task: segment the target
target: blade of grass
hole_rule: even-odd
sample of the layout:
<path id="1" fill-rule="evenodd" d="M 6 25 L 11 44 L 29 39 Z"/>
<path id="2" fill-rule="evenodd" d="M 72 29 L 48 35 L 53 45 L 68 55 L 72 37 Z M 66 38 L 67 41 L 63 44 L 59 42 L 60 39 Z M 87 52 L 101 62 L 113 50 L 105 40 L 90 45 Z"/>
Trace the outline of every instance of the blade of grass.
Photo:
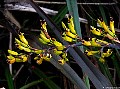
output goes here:
<path id="1" fill-rule="evenodd" d="M 99 63 L 99 68 L 100 66 L 101 70 L 106 77 L 108 77 L 108 78 L 111 82 L 113 86 L 117 86 L 116 85 L 113 80 L 112 76 L 109 70 L 109 68 L 106 62 L 104 65 L 103 63 Z"/>
<path id="2" fill-rule="evenodd" d="M 71 55 L 82 69 L 89 77 L 95 86 L 96 88 L 101 89 L 104 87 L 106 87 L 110 86 L 108 87 L 112 86 L 108 79 L 91 63 L 89 59 L 83 57 L 82 59 L 79 55 L 78 56 L 78 51 L 76 54 L 76 52 L 72 47 L 69 51 Z M 59 31 L 59 29 L 55 24 L 44 12 L 44 11 L 41 10 L 37 4 L 36 4 L 31 0 L 27 0 L 30 5 L 31 3 L 31 5 L 42 18 L 46 20 L 47 24 L 49 25 L 51 29 L 55 34 L 57 38 L 59 38 L 60 41 L 65 45 L 69 45 L 68 43 L 63 40 Z M 84 55 L 79 49 L 80 53 L 79 54 L 81 54 L 81 56 Z M 93 70 L 95 71 L 92 71 Z"/>
<path id="3" fill-rule="evenodd" d="M 31 87 L 40 83 L 47 80 L 43 79 L 39 79 L 41 80 L 32 81 L 34 82 L 29 83 L 26 85 L 20 88 L 21 89 L 27 89 Z M 53 76 L 49 77 L 46 79 L 51 79 L 55 77 Z"/>
<path id="4" fill-rule="evenodd" d="M 66 0 L 68 9 L 69 10 L 69 14 L 73 16 L 73 18 L 75 29 L 78 35 L 82 38 L 81 29 L 79 20 L 79 16 L 77 4 L 77 0 Z M 83 52 L 84 52 L 83 47 L 82 45 L 80 48 L 82 51 Z"/>
<path id="5" fill-rule="evenodd" d="M 81 37 L 82 37 L 80 25 L 79 20 L 79 16 L 78 12 L 77 1 L 75 0 L 66 0 L 68 9 L 69 10 L 69 14 L 73 16 L 74 21 L 74 25 L 78 35 Z"/>
<path id="6" fill-rule="evenodd" d="M 14 83 L 13 85 L 12 74 L 11 76 L 10 72 L 6 66 L 5 70 L 5 74 L 8 85 L 8 88 L 10 89 L 14 89 Z"/>
<path id="7" fill-rule="evenodd" d="M 67 7 L 68 6 L 64 5 L 53 18 L 52 18 L 55 23 L 58 24 L 61 22 L 61 21 L 65 16 L 68 11 Z"/>
<path id="8" fill-rule="evenodd" d="M 70 13 L 73 17 L 73 18 L 75 29 L 78 35 L 82 38 L 81 27 L 80 28 L 79 16 L 77 2 L 77 0 L 66 0 L 68 9 L 69 11 L 69 15 Z M 89 82 L 89 78 L 87 78 L 88 76 L 87 75 L 85 76 L 84 77 L 85 80 L 84 81 L 89 89 L 90 85 L 89 87 L 90 84 L 88 84 Z M 78 47 L 82 50 L 83 53 L 84 51 L 84 50 L 83 46 Z"/>
<path id="9" fill-rule="evenodd" d="M 117 46 L 115 49 L 117 54 L 117 57 L 120 61 L 120 55 L 118 50 L 120 47 L 120 45 L 118 49 L 117 50 Z"/>
<path id="10" fill-rule="evenodd" d="M 48 78 L 41 70 L 36 67 L 33 68 L 35 69 L 31 68 L 33 72 L 34 73 L 39 77 L 43 79 L 47 79 L 44 81 L 43 81 L 48 87 L 50 89 L 62 89 L 52 81 L 49 79 Z"/>
<path id="11" fill-rule="evenodd" d="M 83 76 L 83 79 L 88 89 L 90 89 L 90 85 L 89 78 L 86 74 Z"/>
<path id="12" fill-rule="evenodd" d="M 120 73 L 120 66 L 118 65 L 120 65 L 118 61 L 117 60 L 114 55 L 110 58 L 112 58 L 112 61 L 115 68 L 117 72 L 118 77 L 120 80 L 120 75 L 119 77 Z"/>
<path id="13" fill-rule="evenodd" d="M 11 21 L 12 22 L 18 22 L 16 21 L 15 20 L 14 18 L 14 21 L 13 20 L 14 17 L 9 17 L 11 18 L 7 17 L 6 18 L 6 14 L 5 11 L 1 10 L 1 11 L 4 16 L 2 16 L 4 20 L 2 22 L 1 20 L 1 25 L 5 27 L 8 31 L 10 31 L 13 35 L 18 36 L 18 32 L 16 30 L 12 25 L 10 22 Z M 10 13 L 9 12 L 9 14 L 10 14 Z M 8 15 L 7 14 L 7 16 L 8 16 Z"/>
<path id="14" fill-rule="evenodd" d="M 107 24 L 107 21 L 105 13 L 103 6 L 100 5 L 98 6 L 101 13 L 102 17 L 106 24 Z"/>

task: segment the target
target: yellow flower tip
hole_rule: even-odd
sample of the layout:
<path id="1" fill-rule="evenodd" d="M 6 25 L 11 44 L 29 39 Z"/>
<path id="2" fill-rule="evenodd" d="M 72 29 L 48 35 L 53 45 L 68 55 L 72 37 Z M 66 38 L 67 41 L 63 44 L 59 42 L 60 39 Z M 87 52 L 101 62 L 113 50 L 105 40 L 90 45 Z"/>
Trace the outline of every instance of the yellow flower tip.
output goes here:
<path id="1" fill-rule="evenodd" d="M 12 64 L 15 63 L 15 58 L 10 60 L 8 58 L 7 62 L 8 64 Z"/>
<path id="2" fill-rule="evenodd" d="M 24 33 L 20 32 L 20 34 L 18 34 L 19 36 L 20 37 L 24 35 Z"/>
<path id="3" fill-rule="evenodd" d="M 89 52 L 87 51 L 89 50 L 85 50 L 85 53 Z"/>
<path id="4" fill-rule="evenodd" d="M 91 42 L 89 41 L 82 40 L 82 44 L 86 46 L 91 46 Z"/>
<path id="5" fill-rule="evenodd" d="M 50 58 L 44 58 L 44 60 L 50 62 Z"/>
<path id="6" fill-rule="evenodd" d="M 46 51 L 42 50 L 35 49 L 34 51 L 36 54 L 40 54 Z"/>
<path id="7" fill-rule="evenodd" d="M 14 51 L 8 49 L 8 53 L 12 55 L 18 55 L 18 53 Z"/>
<path id="8" fill-rule="evenodd" d="M 91 52 L 87 50 L 86 49 L 85 54 L 88 56 L 92 56 L 93 55 L 92 52 Z"/>
<path id="9" fill-rule="evenodd" d="M 43 59 L 40 59 L 35 62 L 40 65 L 41 64 L 42 64 Z"/>
<path id="10" fill-rule="evenodd" d="M 60 59 L 58 60 L 59 64 L 64 65 L 66 61 L 64 59 Z"/>
<path id="11" fill-rule="evenodd" d="M 23 57 L 23 62 L 29 61 L 28 60 L 28 56 L 24 56 L 26 57 Z"/>
<path id="12" fill-rule="evenodd" d="M 33 59 L 36 60 L 41 59 L 37 56 Z"/>
<path id="13" fill-rule="evenodd" d="M 65 62 L 69 61 L 69 59 L 68 58 L 64 58 Z"/>
<path id="14" fill-rule="evenodd" d="M 10 55 L 6 57 L 10 60 L 14 59 L 15 58 L 11 55 Z"/>
<path id="15" fill-rule="evenodd" d="M 101 57 L 100 56 L 99 61 L 104 64 L 105 63 L 105 59 Z"/>

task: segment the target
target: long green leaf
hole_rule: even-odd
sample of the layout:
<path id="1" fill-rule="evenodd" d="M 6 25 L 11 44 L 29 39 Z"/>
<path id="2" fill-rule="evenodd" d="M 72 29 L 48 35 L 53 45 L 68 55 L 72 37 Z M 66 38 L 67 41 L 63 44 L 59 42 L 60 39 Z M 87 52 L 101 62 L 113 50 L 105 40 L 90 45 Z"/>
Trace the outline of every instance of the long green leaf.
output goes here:
<path id="1" fill-rule="evenodd" d="M 103 19 L 105 22 L 106 24 L 107 22 L 107 21 L 105 13 L 103 6 L 99 5 L 99 9 L 103 18 Z"/>
<path id="2" fill-rule="evenodd" d="M 7 67 L 5 69 L 5 74 L 8 85 L 8 88 L 10 89 L 14 89 L 14 86 L 12 76 L 9 71 Z"/>
<path id="3" fill-rule="evenodd" d="M 114 54 L 111 58 L 112 58 L 112 61 L 117 73 L 119 79 L 120 79 L 120 75 L 119 77 L 120 73 L 120 64 L 117 60 Z"/>
<path id="4" fill-rule="evenodd" d="M 66 0 L 68 9 L 70 14 L 73 16 L 74 23 L 75 29 L 78 35 L 82 38 L 81 27 L 80 28 L 79 16 L 77 2 L 77 0 Z M 87 75 L 85 76 L 84 77 L 85 80 L 84 81 L 89 89 L 90 85 L 89 87 L 90 83 L 89 85 L 89 79 Z M 84 51 L 83 46 L 80 47 L 80 48 L 82 51 L 83 53 Z"/>
<path id="5" fill-rule="evenodd" d="M 79 84 L 76 84 L 76 85 L 79 85 L 80 88 L 82 86 L 82 89 L 87 88 L 85 87 L 85 84 L 83 84 L 83 81 L 78 77 L 78 75 L 74 72 L 74 70 L 72 70 L 70 66 L 65 66 L 65 65 L 68 65 L 66 64 L 64 65 L 64 66 L 61 66 L 58 64 L 58 62 L 53 62 L 53 59 L 51 63 L 59 69 L 60 68 L 60 71 L 62 69 L 62 71 L 61 71 L 63 74 L 66 75 L 66 77 L 68 77 L 68 79 L 70 79 L 73 83 L 78 83 L 78 82 L 75 82 L 75 81 L 79 81 Z M 56 24 L 59 23 L 64 18 L 65 15 L 68 12 L 67 6 L 65 5 L 65 6 L 63 6 L 64 7 L 59 10 L 58 14 L 56 16 L 54 16 L 53 20 Z M 87 84 L 89 86 L 88 81 L 90 80 L 88 78 L 86 78 Z M 71 70 L 71 71 L 69 71 L 68 72 L 63 69 L 66 69 L 66 70 Z M 76 13 L 74 14 L 75 16 L 74 17 L 76 17 Z M 78 23 L 79 23 L 79 20 L 78 20 Z M 82 82 L 80 83 L 80 81 Z M 55 59 L 56 57 L 54 58 Z M 75 8 L 74 9 L 75 10 Z M 70 77 L 70 76 L 72 76 Z M 74 80 L 76 80 L 74 81 Z M 79 19 L 79 18 L 78 19 Z M 58 66 L 59 66 L 59 67 Z M 65 66 L 65 67 L 64 66 Z M 81 85 L 80 85 L 81 84 Z M 83 86 L 84 85 L 84 86 Z"/>
<path id="6" fill-rule="evenodd" d="M 79 19 L 78 9 L 77 4 L 77 0 L 66 0 L 68 9 L 69 10 L 69 14 L 73 16 L 73 18 L 75 29 L 78 35 L 82 38 L 81 29 Z M 84 51 L 83 48 L 83 46 L 82 46 L 79 48 L 83 51 Z"/>
<path id="7" fill-rule="evenodd" d="M 64 5 L 53 18 L 52 18 L 55 23 L 57 24 L 61 22 L 61 21 L 65 16 L 68 11 L 68 10 L 66 5 Z"/>
<path id="8" fill-rule="evenodd" d="M 5 28 L 6 26 L 6 29 L 12 33 L 14 35 L 18 37 L 18 32 L 16 30 L 8 20 L 8 18 L 7 20 L 5 16 L 4 19 L 1 23 Z M 4 11 L 1 10 L 3 13 L 4 15 Z"/>
<path id="9" fill-rule="evenodd" d="M 32 70 L 37 76 L 41 78 L 45 79 L 47 80 L 43 81 L 48 87 L 50 89 L 62 89 L 52 81 L 49 79 L 48 78 L 44 73 L 37 68 L 36 67 L 33 69 Z"/>
<path id="10" fill-rule="evenodd" d="M 72 15 L 73 16 L 75 28 L 77 32 L 77 34 L 81 37 L 82 37 L 80 25 L 79 18 L 78 9 L 77 4 L 77 0 L 66 0 L 68 9 L 71 16 Z"/>
<path id="11" fill-rule="evenodd" d="M 90 89 L 90 84 L 89 77 L 85 74 L 83 77 L 83 79 L 88 89 Z"/>
<path id="12" fill-rule="evenodd" d="M 47 80 L 43 79 L 39 79 L 41 80 L 37 80 L 27 84 L 28 85 L 25 85 L 19 89 L 27 89 L 31 87 L 40 83 Z M 46 79 L 51 79 L 55 77 L 49 77 Z"/>
<path id="13" fill-rule="evenodd" d="M 101 64 L 103 63 L 99 63 L 99 67 L 100 67 L 102 72 L 103 72 L 106 77 L 108 77 L 108 78 L 111 82 L 113 86 L 116 86 L 114 82 L 111 74 L 108 67 L 107 63 Z"/>

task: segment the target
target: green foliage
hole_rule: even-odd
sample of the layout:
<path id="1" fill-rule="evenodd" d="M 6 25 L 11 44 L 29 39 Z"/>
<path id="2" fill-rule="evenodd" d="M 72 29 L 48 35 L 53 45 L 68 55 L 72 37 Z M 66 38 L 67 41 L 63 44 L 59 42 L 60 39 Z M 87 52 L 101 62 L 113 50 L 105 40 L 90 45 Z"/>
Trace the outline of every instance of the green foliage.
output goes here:
<path id="1" fill-rule="evenodd" d="M 8 88 L 10 89 L 14 89 L 14 85 L 13 81 L 12 76 L 10 73 L 9 69 L 6 67 L 5 68 L 5 74 L 8 85 Z"/>
<path id="2" fill-rule="evenodd" d="M 41 71 L 37 68 L 36 67 L 32 69 L 33 73 L 35 73 L 38 77 L 42 79 L 44 83 L 48 86 L 49 89 L 62 89 L 54 83 L 54 82 L 49 79 L 49 77 L 48 77 Z"/>
<path id="3" fill-rule="evenodd" d="M 40 83 L 44 81 L 44 79 L 36 80 L 36 81 L 34 81 L 20 88 L 20 89 L 27 89 L 30 88 L 31 86 L 37 85 L 38 83 Z M 58 87 L 55 87 L 55 88 L 50 88 L 50 86 L 49 87 L 50 89 L 56 89 L 57 88 L 57 89 L 60 89 Z M 47 79 L 50 79 L 54 77 L 48 77 Z M 48 84 L 49 85 L 49 84 Z"/>

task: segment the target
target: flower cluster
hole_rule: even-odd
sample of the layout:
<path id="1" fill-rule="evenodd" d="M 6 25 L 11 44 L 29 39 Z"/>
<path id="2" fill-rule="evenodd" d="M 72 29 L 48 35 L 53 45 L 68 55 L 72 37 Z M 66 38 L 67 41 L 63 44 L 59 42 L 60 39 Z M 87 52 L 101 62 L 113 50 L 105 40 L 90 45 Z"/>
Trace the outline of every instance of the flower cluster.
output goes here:
<path id="1" fill-rule="evenodd" d="M 8 50 L 9 56 L 6 57 L 8 58 L 7 62 L 11 64 L 15 62 L 27 62 L 25 61 L 29 60 L 29 54 L 27 53 L 33 53 L 37 55 L 34 57 L 34 61 L 35 59 L 36 63 L 41 64 L 43 60 L 48 61 L 52 58 L 51 53 L 52 50 L 55 55 L 58 55 L 62 58 L 58 60 L 59 63 L 63 65 L 66 61 L 68 61 L 67 55 L 67 51 L 68 51 L 70 47 L 78 46 L 82 45 L 88 47 L 96 47 L 99 49 L 95 50 L 86 50 L 85 52 L 88 56 L 92 56 L 96 54 L 99 54 L 100 56 L 99 61 L 103 63 L 105 62 L 105 57 L 109 57 L 112 53 L 112 49 L 110 49 L 108 48 L 106 52 L 103 52 L 103 47 L 107 45 L 108 45 L 112 44 L 107 41 L 105 39 L 104 41 L 103 38 L 107 38 L 114 41 L 119 43 L 119 41 L 115 33 L 114 23 L 113 18 L 110 18 L 110 27 L 107 26 L 105 22 L 101 19 L 99 19 L 97 20 L 99 25 L 102 26 L 99 29 L 92 26 L 91 27 L 91 33 L 95 35 L 96 37 L 91 38 L 89 41 L 87 41 L 79 37 L 74 27 L 73 18 L 74 17 L 70 16 L 68 18 L 67 27 L 66 24 L 63 22 L 62 21 L 62 26 L 64 30 L 64 32 L 62 34 L 62 38 L 66 41 L 72 44 L 66 46 L 62 44 L 62 43 L 58 41 L 54 38 L 53 38 L 48 34 L 46 25 L 47 25 L 45 21 L 41 21 L 41 28 L 39 38 L 39 42 L 40 40 L 41 44 L 47 45 L 51 48 L 47 49 L 37 49 L 30 46 L 28 42 L 24 36 L 24 33 L 20 33 L 19 35 L 19 39 L 15 38 L 15 42 L 16 46 L 19 50 L 25 51 L 24 53 L 20 53 L 10 50 Z M 98 39 L 97 36 L 100 36 L 102 39 Z"/>

